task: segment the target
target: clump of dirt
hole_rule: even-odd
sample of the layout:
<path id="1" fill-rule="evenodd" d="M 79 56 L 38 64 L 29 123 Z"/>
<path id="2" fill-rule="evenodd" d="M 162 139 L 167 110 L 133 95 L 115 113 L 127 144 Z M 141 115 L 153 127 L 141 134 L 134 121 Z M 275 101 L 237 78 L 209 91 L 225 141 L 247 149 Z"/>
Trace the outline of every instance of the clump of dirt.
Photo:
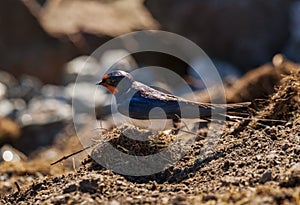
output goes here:
<path id="1" fill-rule="evenodd" d="M 233 102 L 252 101 L 256 99 L 266 98 L 275 91 L 275 87 L 280 84 L 280 82 L 285 75 L 289 75 L 292 72 L 297 72 L 300 66 L 290 61 L 280 54 L 276 54 L 273 58 L 272 64 L 267 64 L 260 67 L 249 72 L 236 82 L 233 86 L 226 89 L 226 96 L 227 102 Z"/>
<path id="2" fill-rule="evenodd" d="M 149 181 L 155 178 L 160 181 L 166 180 L 166 172 L 160 172 L 161 171 L 171 166 L 173 162 L 178 161 L 189 149 L 194 137 L 188 137 L 185 132 L 185 135 L 180 134 L 176 135 L 163 133 L 164 132 L 151 132 L 132 126 L 127 125 L 117 128 L 106 134 L 106 137 L 102 138 L 102 142 L 98 142 L 92 151 L 91 158 L 96 161 L 90 166 L 94 167 L 95 163 L 100 164 L 105 167 L 116 171 L 128 173 L 128 175 L 143 175 L 142 177 L 125 176 L 136 182 L 142 182 Z M 145 177 L 144 175 L 150 175 L 147 173 L 155 173 L 159 172 L 159 175 L 152 175 Z M 159 166 L 162 170 L 157 171 Z"/>
<path id="3" fill-rule="evenodd" d="M 288 121 L 291 123 L 300 124 L 299 112 L 294 112 L 300 109 L 300 69 L 298 71 L 289 76 L 288 76 L 281 80 L 280 86 L 276 89 L 276 93 L 268 100 L 269 102 L 267 107 L 259 112 L 259 115 L 265 117 L 265 118 L 283 120 Z"/>
<path id="4" fill-rule="evenodd" d="M 209 130 L 210 126 L 198 129 L 198 134 L 191 146 L 183 157 L 175 163 L 171 163 L 164 171 L 146 176 L 130 176 L 114 172 L 95 162 L 92 158 L 88 157 L 77 171 L 62 175 L 46 177 L 35 181 L 29 187 L 22 187 L 14 193 L 1 199 L 3 203 L 8 204 L 25 202 L 30 203 L 71 204 L 76 203 L 85 203 L 94 204 L 98 203 L 127 204 L 141 203 L 158 204 L 196 204 L 203 203 L 212 204 L 219 203 L 254 204 L 300 204 L 300 157 L 300 120 L 300 103 L 299 94 L 300 70 L 283 78 L 275 92 L 260 109 L 253 118 L 283 120 L 279 121 L 255 120 L 249 123 L 244 121 L 236 122 L 226 122 L 223 130 L 219 129 Z M 179 142 L 179 146 L 170 151 L 176 155 L 184 141 L 177 140 L 177 136 L 165 134 L 155 134 L 130 126 L 126 126 L 111 131 L 102 136 L 104 140 L 93 148 L 92 156 L 107 156 L 105 160 L 108 165 L 117 163 L 121 167 L 125 166 L 128 162 L 120 155 L 112 160 L 108 144 L 122 153 L 133 155 L 137 157 L 160 153 L 171 144 Z M 140 136 L 149 140 L 145 141 L 135 140 L 124 135 L 124 131 L 132 133 L 136 136 Z M 135 168 L 140 165 L 134 164 L 131 168 Z"/>
<path id="5" fill-rule="evenodd" d="M 145 156 L 157 153 L 162 149 L 167 147 L 176 139 L 176 135 L 153 132 L 135 127 L 130 125 L 125 125 L 120 128 L 117 128 L 111 131 L 110 133 L 106 134 L 106 138 L 101 136 L 102 141 L 108 141 L 110 145 L 117 149 L 118 151 L 123 152 L 130 155 L 139 156 Z M 96 155 L 96 152 L 105 152 L 105 143 L 98 142 L 98 147 L 94 149 L 94 155 Z"/>

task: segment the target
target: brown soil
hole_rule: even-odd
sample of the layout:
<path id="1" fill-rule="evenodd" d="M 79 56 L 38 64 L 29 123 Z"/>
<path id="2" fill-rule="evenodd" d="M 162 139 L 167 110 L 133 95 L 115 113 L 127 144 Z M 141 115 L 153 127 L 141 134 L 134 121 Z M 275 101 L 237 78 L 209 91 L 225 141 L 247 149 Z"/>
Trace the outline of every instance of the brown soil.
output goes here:
<path id="1" fill-rule="evenodd" d="M 283 121 L 254 120 L 250 121 L 226 122 L 225 130 L 218 138 L 218 143 L 204 155 L 203 145 L 208 142 L 205 137 L 207 133 L 207 127 L 200 128 L 194 143 L 183 158 L 162 172 L 147 176 L 127 176 L 118 174 L 95 163 L 91 158 L 87 157 L 76 171 L 66 171 L 68 166 L 56 165 L 52 166 L 39 164 L 38 159 L 13 166 L 1 164 L 0 187 L 4 194 L 1 199 L 2 204 L 42 203 L 49 204 L 96 204 L 100 203 L 109 204 L 134 204 L 138 203 L 159 204 L 295 204 L 300 205 L 300 81 L 300 70 L 294 66 L 293 73 L 281 79 L 273 94 L 261 104 L 255 106 L 255 119 L 270 119 Z M 124 126 L 98 136 L 124 153 L 141 156 L 157 153 L 177 139 L 175 135 L 162 134 L 155 136 L 149 136 L 149 141 L 137 141 L 127 138 L 121 134 L 120 129 L 144 135 L 152 134 L 131 126 Z M 92 155 L 97 156 L 106 152 L 105 143 L 99 143 L 92 149 Z M 183 148 L 180 140 L 171 152 L 175 155 Z M 111 159 L 107 156 L 109 162 L 123 164 L 122 159 Z M 39 168 L 32 168 L 34 163 Z M 10 188 L 4 191 L 5 186 Z"/>

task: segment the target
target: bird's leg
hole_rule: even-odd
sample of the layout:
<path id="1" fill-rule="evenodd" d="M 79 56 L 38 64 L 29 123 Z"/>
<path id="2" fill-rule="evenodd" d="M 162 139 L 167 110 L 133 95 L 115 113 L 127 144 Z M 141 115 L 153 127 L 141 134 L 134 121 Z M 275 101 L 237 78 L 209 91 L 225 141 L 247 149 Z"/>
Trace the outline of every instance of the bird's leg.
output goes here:
<path id="1" fill-rule="evenodd" d="M 175 116 L 172 120 L 173 124 L 172 134 L 177 135 L 180 129 L 181 122 L 181 118 L 179 116 Z"/>

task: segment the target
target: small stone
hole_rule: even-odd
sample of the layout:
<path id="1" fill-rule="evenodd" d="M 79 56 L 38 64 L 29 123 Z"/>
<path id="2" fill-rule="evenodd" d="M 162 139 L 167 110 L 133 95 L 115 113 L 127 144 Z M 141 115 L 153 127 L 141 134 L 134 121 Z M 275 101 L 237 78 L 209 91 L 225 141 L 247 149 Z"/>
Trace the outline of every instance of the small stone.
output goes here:
<path id="1" fill-rule="evenodd" d="M 284 56 L 280 54 L 277 54 L 273 57 L 272 62 L 275 67 L 279 67 L 284 61 Z"/>
<path id="2" fill-rule="evenodd" d="M 6 95 L 7 90 L 6 86 L 2 83 L 0 81 L 0 100 L 4 99 Z"/>
<path id="3" fill-rule="evenodd" d="M 73 192 L 77 190 L 77 185 L 73 184 L 71 184 L 71 185 L 64 189 L 63 191 L 64 195 L 65 193 L 69 193 Z"/>
<path id="4" fill-rule="evenodd" d="M 4 71 L 0 71 L 0 82 L 7 86 L 8 88 L 14 86 L 12 85 L 16 84 L 17 81 L 16 81 L 15 77 L 14 77 L 10 74 L 9 73 Z"/>
<path id="5" fill-rule="evenodd" d="M 270 160 L 270 159 L 274 159 L 278 157 L 278 155 L 277 155 L 275 150 L 274 150 L 270 152 L 271 153 L 267 155 L 266 158 Z"/>
<path id="6" fill-rule="evenodd" d="M 9 145 L 5 145 L 1 147 L 0 152 L 0 161 L 4 160 L 5 161 L 11 162 L 15 162 L 23 160 L 27 160 L 27 156 L 18 150 L 14 148 Z"/>
<path id="7" fill-rule="evenodd" d="M 256 158 L 259 162 L 262 158 L 262 156 L 261 155 L 257 155 Z"/>
<path id="8" fill-rule="evenodd" d="M 8 100 L 6 99 L 2 100 L 0 102 L 0 115 L 3 116 L 7 116 L 11 114 L 13 112 L 14 108 L 13 104 Z"/>
<path id="9" fill-rule="evenodd" d="M 296 164 L 288 170 L 287 174 L 286 172 L 286 177 L 285 181 L 281 182 L 280 185 L 282 187 L 295 187 L 300 186 L 300 163 L 298 163 Z"/>
<path id="10" fill-rule="evenodd" d="M 289 148 L 289 145 L 287 144 L 285 144 L 282 146 L 282 150 L 285 151 Z"/>
<path id="11" fill-rule="evenodd" d="M 71 119 L 72 115 L 72 110 L 70 105 L 59 100 L 55 99 L 43 99 L 36 97 L 29 102 L 28 109 L 25 111 L 20 113 L 18 117 L 18 120 L 22 126 L 35 125 L 42 125 L 49 124 L 54 122 L 58 122 Z"/>
<path id="12" fill-rule="evenodd" d="M 262 176 L 260 180 L 263 185 L 265 183 L 272 180 L 272 171 L 266 171 Z"/>
<path id="13" fill-rule="evenodd" d="M 169 202 L 169 198 L 165 197 L 164 196 L 161 200 L 163 204 L 167 204 Z"/>
<path id="14" fill-rule="evenodd" d="M 80 191 L 85 193 L 86 192 L 93 194 L 94 193 L 97 191 L 98 185 L 96 180 L 83 180 L 79 183 L 79 187 Z"/>
<path id="15" fill-rule="evenodd" d="M 118 201 L 114 200 L 113 200 L 108 204 L 113 205 L 120 205 L 120 203 Z"/>
<path id="16" fill-rule="evenodd" d="M 224 163 L 223 167 L 221 168 L 225 171 L 227 171 L 228 170 L 230 166 L 230 163 L 227 159 Z"/>
<path id="17" fill-rule="evenodd" d="M 203 197 L 202 201 L 205 202 L 212 200 L 216 200 L 215 201 L 217 200 L 216 196 L 212 195 L 207 195 Z"/>

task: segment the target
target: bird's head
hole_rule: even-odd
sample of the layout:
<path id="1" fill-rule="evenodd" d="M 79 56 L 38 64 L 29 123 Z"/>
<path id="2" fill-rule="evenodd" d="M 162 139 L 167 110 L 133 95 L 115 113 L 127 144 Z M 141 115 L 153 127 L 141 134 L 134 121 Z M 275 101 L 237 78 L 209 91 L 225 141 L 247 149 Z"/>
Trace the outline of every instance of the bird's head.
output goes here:
<path id="1" fill-rule="evenodd" d="M 101 85 L 105 87 L 113 94 L 117 94 L 118 92 L 122 92 L 126 91 L 131 87 L 133 80 L 133 79 L 132 75 L 124 71 L 118 70 L 117 70 L 110 73 L 104 75 L 102 79 L 97 85 Z"/>

